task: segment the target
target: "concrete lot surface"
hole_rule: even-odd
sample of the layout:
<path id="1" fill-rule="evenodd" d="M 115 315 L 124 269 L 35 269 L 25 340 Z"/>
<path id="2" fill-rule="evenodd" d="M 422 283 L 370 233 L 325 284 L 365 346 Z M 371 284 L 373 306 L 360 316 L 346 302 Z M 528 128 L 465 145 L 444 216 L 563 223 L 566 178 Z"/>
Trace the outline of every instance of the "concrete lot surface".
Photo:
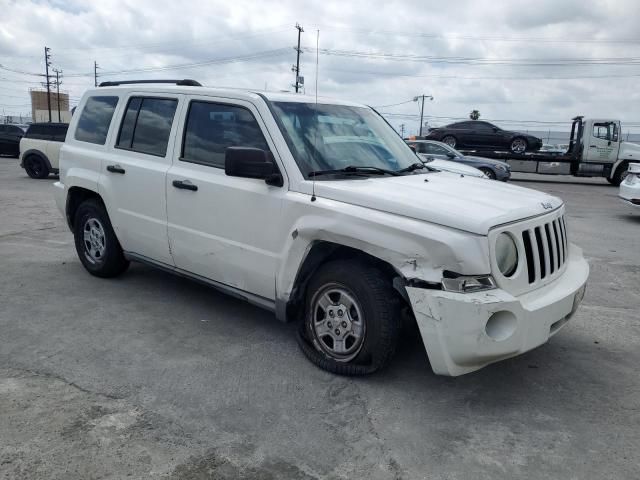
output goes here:
<path id="1" fill-rule="evenodd" d="M 50 180 L 30 180 L 14 159 L 0 158 L 0 479 L 110 479 L 121 478 L 218 479 L 549 479 L 631 479 L 640 477 L 640 215 L 616 200 L 617 189 L 598 179 L 519 177 L 514 183 L 559 195 L 567 202 L 570 236 L 583 248 L 592 268 L 584 305 L 568 325 L 545 346 L 518 358 L 498 363 L 476 373 L 456 378 L 437 377 L 431 372 L 423 346 L 415 335 L 406 335 L 391 367 L 377 375 L 354 379 L 333 376 L 314 367 L 298 350 L 291 325 L 283 325 L 268 313 L 200 285 L 136 264 L 123 277 L 108 281 L 92 277 L 79 265 L 70 234 L 54 205 Z"/>

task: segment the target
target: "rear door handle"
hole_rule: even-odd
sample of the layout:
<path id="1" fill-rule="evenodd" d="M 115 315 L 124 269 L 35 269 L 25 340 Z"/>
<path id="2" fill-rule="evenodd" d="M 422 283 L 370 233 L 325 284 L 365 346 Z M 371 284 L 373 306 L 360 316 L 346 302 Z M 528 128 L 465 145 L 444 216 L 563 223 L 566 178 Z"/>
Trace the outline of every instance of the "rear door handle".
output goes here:
<path id="1" fill-rule="evenodd" d="M 125 169 L 124 169 L 119 165 L 109 165 L 106 167 L 107 171 L 114 173 L 125 174 Z"/>
<path id="2" fill-rule="evenodd" d="M 174 180 L 172 183 L 173 186 L 177 188 L 182 189 L 193 191 L 197 191 L 198 189 L 197 185 L 195 185 L 188 180 Z"/>

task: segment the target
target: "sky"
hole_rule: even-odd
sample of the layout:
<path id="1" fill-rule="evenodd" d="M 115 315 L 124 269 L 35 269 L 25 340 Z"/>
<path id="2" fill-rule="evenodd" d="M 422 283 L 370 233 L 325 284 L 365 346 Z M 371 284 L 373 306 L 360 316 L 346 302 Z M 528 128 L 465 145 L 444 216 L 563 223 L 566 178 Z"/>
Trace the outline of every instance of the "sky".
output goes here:
<path id="1" fill-rule="evenodd" d="M 431 95 L 424 104 L 425 122 L 434 127 L 468 117 L 470 110 L 479 109 L 481 117 L 504 128 L 541 131 L 569 129 L 570 119 L 577 115 L 622 119 L 624 132 L 640 133 L 640 3 L 636 0 L 473 0 L 381 2 L 366 1 L 210 0 L 201 2 L 152 0 L 0 0 L 0 112 L 10 115 L 30 114 L 29 88 L 40 88 L 45 67 L 44 46 L 50 47 L 51 67 L 62 70 L 61 90 L 70 93 L 72 107 L 93 83 L 94 60 L 98 65 L 99 81 L 124 79 L 193 78 L 208 86 L 228 86 L 272 91 L 293 90 L 298 24 L 302 25 L 300 70 L 307 94 L 314 94 L 317 80 L 318 95 L 355 101 L 376 107 L 397 130 L 403 123 L 406 134 L 417 133 L 421 103 L 412 100 L 418 95 Z"/>

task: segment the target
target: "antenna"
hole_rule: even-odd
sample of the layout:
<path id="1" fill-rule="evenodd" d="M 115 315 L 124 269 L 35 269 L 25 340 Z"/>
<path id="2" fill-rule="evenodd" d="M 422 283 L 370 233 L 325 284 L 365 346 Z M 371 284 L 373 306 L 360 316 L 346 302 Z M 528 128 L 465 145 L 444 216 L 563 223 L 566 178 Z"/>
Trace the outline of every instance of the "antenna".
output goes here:
<path id="1" fill-rule="evenodd" d="M 315 90 L 315 105 L 316 127 L 314 137 L 314 150 L 317 155 L 317 131 L 319 126 L 317 109 L 318 105 L 318 71 L 319 43 L 319 29 L 317 30 L 316 49 Z M 314 202 L 316 201 L 315 190 L 315 174 L 312 180 L 312 194 L 311 201 Z"/>

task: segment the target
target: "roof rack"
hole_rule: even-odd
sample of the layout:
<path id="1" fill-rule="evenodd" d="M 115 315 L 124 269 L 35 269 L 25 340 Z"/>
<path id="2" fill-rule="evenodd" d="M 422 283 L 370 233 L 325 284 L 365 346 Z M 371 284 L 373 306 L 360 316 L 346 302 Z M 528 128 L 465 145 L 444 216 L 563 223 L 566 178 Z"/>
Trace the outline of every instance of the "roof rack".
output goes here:
<path id="1" fill-rule="evenodd" d="M 136 84 L 173 84 L 181 86 L 203 86 L 195 80 L 189 79 L 182 79 L 180 80 L 137 80 L 115 81 L 107 81 L 99 83 L 99 87 L 106 87 L 123 85 Z"/>

